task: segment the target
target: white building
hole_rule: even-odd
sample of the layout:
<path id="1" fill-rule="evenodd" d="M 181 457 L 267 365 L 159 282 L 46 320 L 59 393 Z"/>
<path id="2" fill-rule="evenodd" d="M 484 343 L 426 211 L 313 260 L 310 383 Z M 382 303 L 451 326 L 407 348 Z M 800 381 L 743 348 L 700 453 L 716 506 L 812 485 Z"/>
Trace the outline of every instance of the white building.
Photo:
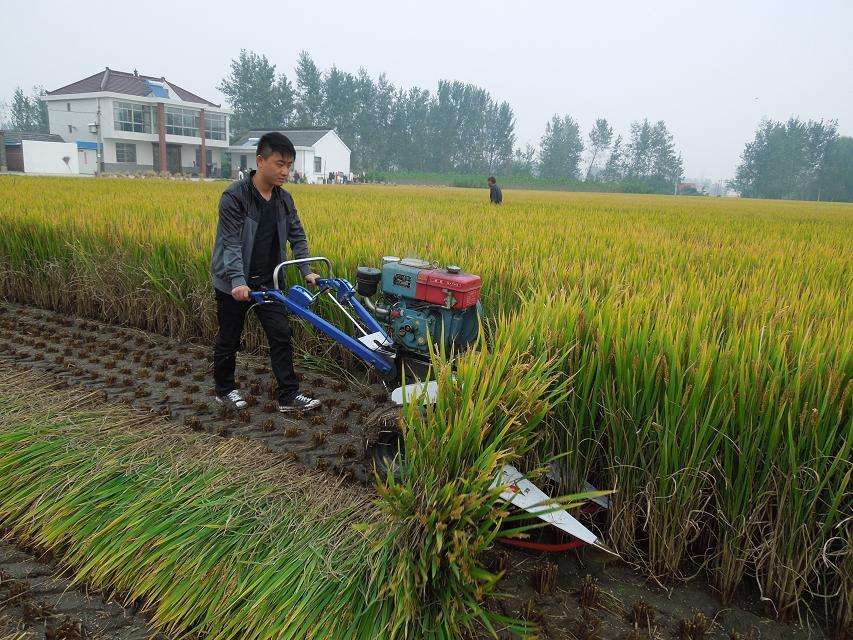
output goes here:
<path id="1" fill-rule="evenodd" d="M 72 143 L 66 143 L 57 135 L 10 131 L 0 131 L 0 170 L 42 174 L 73 175 L 80 173 L 77 146 Z"/>
<path id="2" fill-rule="evenodd" d="M 296 156 L 293 168 L 310 183 L 329 182 L 330 174 L 341 174 L 349 179 L 350 173 L 350 150 L 333 129 L 296 129 L 278 131 L 290 139 L 296 150 Z M 238 170 L 256 169 L 256 150 L 259 139 L 266 131 L 250 131 L 239 139 L 230 147 L 232 172 L 235 176 Z"/>
<path id="3" fill-rule="evenodd" d="M 108 172 L 134 172 L 153 171 L 218 177 L 222 172 L 222 156 L 228 149 L 230 111 L 190 92 L 164 79 L 107 69 L 99 73 L 47 93 L 45 99 L 48 105 L 50 132 L 76 144 L 80 153 L 80 171 L 86 173 L 92 167 L 87 154 L 93 154 L 101 147 L 101 169 Z"/>

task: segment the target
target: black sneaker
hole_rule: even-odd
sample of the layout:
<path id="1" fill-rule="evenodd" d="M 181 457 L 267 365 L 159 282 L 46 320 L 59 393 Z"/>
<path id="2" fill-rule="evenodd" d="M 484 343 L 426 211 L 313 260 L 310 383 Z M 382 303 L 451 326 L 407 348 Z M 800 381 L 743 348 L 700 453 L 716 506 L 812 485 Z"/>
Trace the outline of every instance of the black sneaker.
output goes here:
<path id="1" fill-rule="evenodd" d="M 216 396 L 215 401 L 220 404 L 227 406 L 231 408 L 240 410 L 245 408 L 249 405 L 243 398 L 239 391 L 236 389 L 224 396 Z"/>
<path id="2" fill-rule="evenodd" d="M 320 400 L 308 397 L 302 394 L 298 394 L 287 403 L 278 402 L 278 410 L 283 413 L 287 413 L 297 411 L 306 411 L 311 410 L 321 405 Z"/>

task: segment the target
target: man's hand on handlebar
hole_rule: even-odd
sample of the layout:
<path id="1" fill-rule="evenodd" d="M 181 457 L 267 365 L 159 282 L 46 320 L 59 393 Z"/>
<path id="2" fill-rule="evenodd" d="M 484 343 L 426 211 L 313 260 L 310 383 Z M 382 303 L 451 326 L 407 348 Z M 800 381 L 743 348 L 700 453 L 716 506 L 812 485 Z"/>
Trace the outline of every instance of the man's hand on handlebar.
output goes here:
<path id="1" fill-rule="evenodd" d="M 304 276 L 306 283 L 312 286 L 317 286 L 317 281 L 321 276 L 318 274 L 313 272 Z"/>
<path id="2" fill-rule="evenodd" d="M 232 289 L 231 296 L 237 301 L 248 301 L 250 298 L 250 288 L 245 285 L 241 285 Z"/>

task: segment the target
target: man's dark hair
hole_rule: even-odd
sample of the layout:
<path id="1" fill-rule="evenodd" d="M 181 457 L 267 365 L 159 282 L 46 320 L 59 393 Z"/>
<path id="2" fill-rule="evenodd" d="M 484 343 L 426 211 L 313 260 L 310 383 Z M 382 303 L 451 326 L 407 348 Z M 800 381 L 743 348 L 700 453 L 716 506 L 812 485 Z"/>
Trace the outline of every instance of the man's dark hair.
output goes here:
<path id="1" fill-rule="evenodd" d="M 294 146 L 288 137 L 279 132 L 268 132 L 261 137 L 258 143 L 257 150 L 257 154 L 265 159 L 269 158 L 273 153 L 278 153 L 285 159 L 295 159 L 296 153 Z"/>
<path id="2" fill-rule="evenodd" d="M 489 176 L 487 180 L 487 182 L 491 184 L 495 184 L 496 182 L 496 180 L 494 176 Z"/>

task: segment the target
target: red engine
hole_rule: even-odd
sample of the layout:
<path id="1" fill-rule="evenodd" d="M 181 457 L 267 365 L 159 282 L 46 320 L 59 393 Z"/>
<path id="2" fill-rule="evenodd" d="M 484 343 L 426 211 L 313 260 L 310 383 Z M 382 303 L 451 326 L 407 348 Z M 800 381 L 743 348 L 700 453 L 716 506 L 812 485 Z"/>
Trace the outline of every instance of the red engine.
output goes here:
<path id="1" fill-rule="evenodd" d="M 456 310 L 462 310 L 476 305 L 478 301 L 481 287 L 481 280 L 480 276 L 461 272 L 457 267 L 450 266 L 445 269 L 425 269 L 420 271 L 417 276 L 415 299 L 450 308 Z"/>

